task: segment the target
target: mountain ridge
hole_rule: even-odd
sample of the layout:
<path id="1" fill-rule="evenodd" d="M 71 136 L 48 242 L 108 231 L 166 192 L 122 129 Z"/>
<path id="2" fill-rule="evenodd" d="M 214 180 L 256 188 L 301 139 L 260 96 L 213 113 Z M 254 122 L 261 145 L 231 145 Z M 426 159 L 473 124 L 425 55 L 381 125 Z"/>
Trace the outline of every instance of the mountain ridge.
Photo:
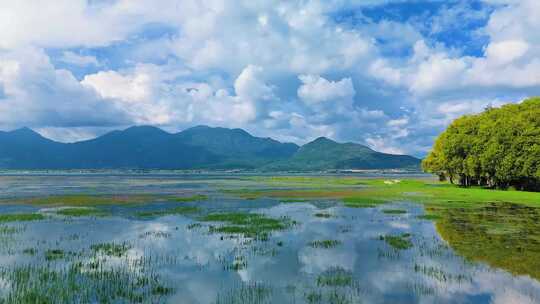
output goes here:
<path id="1" fill-rule="evenodd" d="M 240 128 L 232 129 L 200 125 L 175 133 L 170 133 L 157 127 L 142 125 L 109 132 L 96 138 L 70 143 L 62 143 L 47 138 L 29 128 L 22 128 L 10 131 L 0 131 L 0 169 L 210 169 L 248 169 L 270 171 L 306 171 L 340 169 L 363 169 L 418 168 L 420 160 L 410 156 L 385 154 L 356 143 L 340 143 L 325 137 L 320 137 L 302 146 L 291 143 L 283 143 L 268 137 L 257 137 Z"/>

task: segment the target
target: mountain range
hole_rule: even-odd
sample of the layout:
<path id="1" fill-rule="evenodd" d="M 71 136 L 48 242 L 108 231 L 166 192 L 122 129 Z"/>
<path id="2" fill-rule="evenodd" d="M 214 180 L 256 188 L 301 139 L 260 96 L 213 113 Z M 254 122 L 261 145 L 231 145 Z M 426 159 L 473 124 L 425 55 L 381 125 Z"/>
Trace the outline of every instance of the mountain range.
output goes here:
<path id="1" fill-rule="evenodd" d="M 73 143 L 62 143 L 51 140 L 28 128 L 23 128 L 8 132 L 0 132 L 0 168 L 5 169 L 187 169 L 254 169 L 266 171 L 310 171 L 340 169 L 364 169 L 419 168 L 420 160 L 411 156 L 380 153 L 360 144 L 350 143 L 338 143 L 327 138 L 321 137 L 302 146 L 291 143 L 284 143 L 268 138 L 255 137 L 244 130 L 202 126 L 193 127 L 177 133 L 169 133 L 156 127 L 146 126 L 135 126 L 122 131 L 113 131 L 97 138 Z"/>

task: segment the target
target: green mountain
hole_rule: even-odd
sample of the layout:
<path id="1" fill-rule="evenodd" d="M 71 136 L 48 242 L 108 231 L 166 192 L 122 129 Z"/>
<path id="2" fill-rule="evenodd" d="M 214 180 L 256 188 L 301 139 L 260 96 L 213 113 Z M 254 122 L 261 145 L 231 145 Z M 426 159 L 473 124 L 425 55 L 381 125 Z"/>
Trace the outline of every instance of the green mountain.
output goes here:
<path id="1" fill-rule="evenodd" d="M 175 136 L 186 144 L 197 147 L 202 147 L 208 151 L 222 157 L 220 164 L 214 164 L 214 167 L 229 168 L 255 168 L 260 166 L 277 160 L 286 159 L 292 156 L 299 148 L 296 144 L 288 143 L 281 143 L 270 138 L 261 138 L 252 136 L 244 130 L 240 129 L 214 128 L 206 126 L 198 126 L 182 131 Z"/>
<path id="2" fill-rule="evenodd" d="M 320 138 L 301 147 L 291 143 L 284 143 L 268 138 L 255 137 L 241 129 L 213 128 L 205 126 L 196 127 L 172 134 L 155 127 L 139 126 L 120 131 L 114 131 L 94 139 L 72 143 L 61 143 L 50 140 L 27 128 L 20 129 L 9 132 L 0 132 L 0 168 L 5 169 L 257 169 L 271 171 L 299 170 L 303 171 L 333 169 L 380 169 L 418 167 L 419 160 L 409 156 L 393 155 L 376 152 L 364 146 L 351 143 L 341 144 L 325 138 Z"/>
<path id="3" fill-rule="evenodd" d="M 418 168 L 420 161 L 419 159 L 405 155 L 394 155 L 377 152 L 363 145 L 352 143 L 339 143 L 324 137 L 319 137 L 313 141 L 302 146 L 290 159 L 268 165 L 263 169 L 270 170 L 296 170 L 303 171 L 335 169 L 381 169 L 404 168 Z"/>

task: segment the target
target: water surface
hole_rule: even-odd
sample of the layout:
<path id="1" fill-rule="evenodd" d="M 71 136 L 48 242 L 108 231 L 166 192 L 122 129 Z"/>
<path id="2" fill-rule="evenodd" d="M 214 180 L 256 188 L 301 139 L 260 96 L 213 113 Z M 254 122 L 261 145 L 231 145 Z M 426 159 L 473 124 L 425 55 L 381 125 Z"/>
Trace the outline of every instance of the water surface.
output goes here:
<path id="1" fill-rule="evenodd" d="M 52 303 L 65 301 L 126 303 L 130 302 L 177 303 L 540 303 L 540 282 L 525 275 L 519 276 L 460 256 L 441 238 L 433 222 L 417 217 L 424 214 L 423 206 L 408 202 L 398 201 L 373 208 L 347 208 L 339 201 L 327 199 L 291 202 L 271 198 L 240 199 L 223 190 L 263 186 L 231 176 L 176 176 L 0 176 L 0 195 L 9 201 L 0 206 L 0 214 L 37 212 L 46 216 L 43 220 L 2 223 L 0 229 L 0 294 L 4 302 L 31 301 L 32 296 L 49 295 Z M 59 207 L 23 205 L 8 202 L 23 197 L 79 193 L 96 194 L 128 194 L 207 195 L 205 200 L 181 203 L 158 200 L 147 204 L 102 205 L 94 207 L 107 215 L 93 216 L 62 216 L 57 213 Z M 285 229 L 271 230 L 266 238 L 259 239 L 240 233 L 222 233 L 214 230 L 226 224 L 202 220 L 205 215 L 230 212 L 263 214 L 265 218 L 287 221 Z M 163 211 L 175 207 L 196 207 L 197 211 L 172 214 Z M 34 295 L 18 289 L 32 285 Z M 65 294 L 53 296 L 48 291 L 64 290 Z M 108 290 L 103 295 L 95 290 Z"/>

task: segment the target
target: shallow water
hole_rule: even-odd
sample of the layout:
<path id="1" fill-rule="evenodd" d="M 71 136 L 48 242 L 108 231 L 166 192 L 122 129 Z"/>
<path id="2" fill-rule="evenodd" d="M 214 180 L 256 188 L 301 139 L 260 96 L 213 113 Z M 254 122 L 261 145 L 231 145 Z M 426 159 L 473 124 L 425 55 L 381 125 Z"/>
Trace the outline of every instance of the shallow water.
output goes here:
<path id="1" fill-rule="evenodd" d="M 147 292 L 141 302 L 190 303 L 540 303 L 540 283 L 527 276 L 515 276 L 502 269 L 496 269 L 484 264 L 467 261 L 455 253 L 438 234 L 432 221 L 417 218 L 424 212 L 422 206 L 406 202 L 396 202 L 375 208 L 347 208 L 337 201 L 322 199 L 305 202 L 284 203 L 276 199 L 243 200 L 223 193 L 223 189 L 253 187 L 253 183 L 228 176 L 79 176 L 26 177 L 0 177 L 1 198 L 9 198 L 72 193 L 101 193 L 207 194 L 209 199 L 201 202 L 175 203 L 174 206 L 196 206 L 201 209 L 194 214 L 141 217 L 135 215 L 141 211 L 163 210 L 172 206 L 172 202 L 156 202 L 151 204 L 103 206 L 96 207 L 112 214 L 104 217 L 68 217 L 57 215 L 55 208 L 8 204 L 0 205 L 0 213 L 39 212 L 46 215 L 46 219 L 28 222 L 11 222 L 0 225 L 14 230 L 0 235 L 0 295 L 5 299 L 15 287 L 13 272 L 26 266 L 33 270 L 31 276 L 37 275 L 35 270 L 45 268 L 50 272 L 61 272 L 76 263 L 82 263 L 74 282 L 106 280 L 101 277 L 80 277 L 93 272 L 123 269 L 123 274 L 106 278 L 131 286 L 127 281 L 137 278 L 154 278 L 158 283 L 135 285 L 141 289 L 162 286 L 166 291 Z M 271 218 L 285 218 L 296 223 L 285 229 L 271 232 L 268 240 L 255 240 L 241 235 L 212 233 L 210 226 L 217 227 L 220 223 L 200 222 L 201 216 L 218 212 L 240 212 L 259 213 Z M 117 256 L 91 249 L 93 244 L 126 244 L 126 250 Z M 384 240 L 385 236 L 404 236 L 411 245 L 399 250 Z M 334 240 L 331 246 L 313 246 L 312 241 Z M 384 209 L 407 210 L 404 214 L 385 214 Z M 96 302 L 95 290 L 89 290 L 87 301 Z M 110 302 L 117 303 L 130 302 L 119 295 Z M 51 257 L 52 250 L 61 250 L 61 257 Z M 98 270 L 89 266 L 97 260 L 100 264 Z M 100 286 L 94 283 L 82 286 Z"/>

